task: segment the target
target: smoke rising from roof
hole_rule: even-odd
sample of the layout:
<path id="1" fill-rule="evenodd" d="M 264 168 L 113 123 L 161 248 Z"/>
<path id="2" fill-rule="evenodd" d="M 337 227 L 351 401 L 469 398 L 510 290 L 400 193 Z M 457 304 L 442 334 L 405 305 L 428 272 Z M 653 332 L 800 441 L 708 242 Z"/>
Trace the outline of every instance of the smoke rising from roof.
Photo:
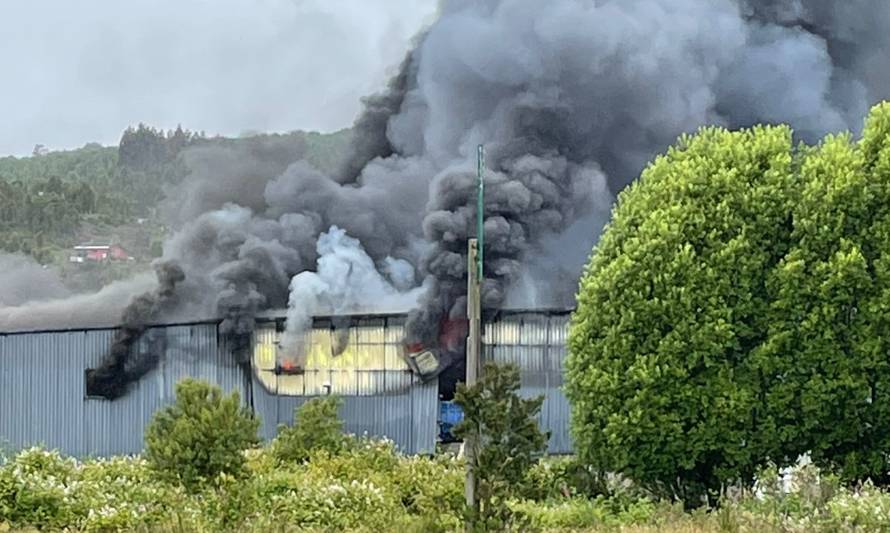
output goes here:
<path id="1" fill-rule="evenodd" d="M 607 216 L 610 197 L 637 176 L 647 161 L 683 134 L 709 122 L 734 127 L 759 122 L 789 122 L 802 137 L 810 139 L 836 129 L 858 129 L 863 112 L 874 99 L 890 96 L 890 87 L 864 69 L 850 69 L 860 56 L 888 50 L 886 37 L 851 46 L 846 54 L 832 55 L 845 14 L 827 8 L 797 9 L 798 17 L 822 17 L 823 33 L 812 33 L 786 13 L 792 2 L 760 2 L 754 16 L 751 4 L 724 0 L 636 0 L 604 2 L 572 0 L 550 3 L 545 10 L 531 0 L 484 1 L 456 0 L 446 3 L 440 17 L 415 52 L 418 65 L 416 87 L 406 95 L 404 108 L 390 121 L 390 135 L 399 153 L 429 157 L 440 171 L 432 186 L 424 226 L 427 239 L 436 245 L 421 267 L 437 281 L 425 305 L 409 321 L 409 335 L 418 341 L 433 342 L 440 319 L 463 312 L 462 295 L 466 264 L 463 241 L 473 233 L 472 174 L 469 168 L 477 142 L 490 146 L 486 231 L 491 242 L 482 305 L 496 308 L 503 303 L 508 287 L 528 287 L 533 270 L 528 255 L 535 246 L 551 265 L 563 264 L 559 254 L 540 249 L 541 240 L 565 233 L 569 228 L 582 237 L 579 219 L 591 224 L 577 246 L 589 250 Z M 887 12 L 879 1 L 861 3 L 860 9 Z M 880 28 L 890 28 L 884 16 Z"/>
<path id="2" fill-rule="evenodd" d="M 443 3 L 438 21 L 425 31 L 384 93 L 366 100 L 366 112 L 358 119 L 353 147 L 338 172 L 327 175 L 301 159 L 300 147 L 257 149 L 250 153 L 204 151 L 185 154 L 193 173 L 168 206 L 179 231 L 165 246 L 164 260 L 180 267 L 185 278 L 177 286 L 174 306 L 165 305 L 165 316 L 222 316 L 222 331 L 247 344 L 256 310 L 313 304 L 317 290 L 305 297 L 300 280 L 319 263 L 319 237 L 334 225 L 356 240 L 383 278 L 397 260 L 403 292 L 409 279 L 426 286 L 420 305 L 408 320 L 409 341 L 434 343 L 442 319 L 463 315 L 466 268 L 465 240 L 474 233 L 474 160 L 476 144 L 487 145 L 486 274 L 483 289 L 484 307 L 527 301 L 542 305 L 570 300 L 581 264 L 607 218 L 614 195 L 639 174 L 646 162 L 684 133 L 708 123 L 736 127 L 759 122 L 788 122 L 804 140 L 842 129 L 859 130 L 863 113 L 874 101 L 890 97 L 890 74 L 875 66 L 890 53 L 890 16 L 882 0 L 851 3 L 735 0 L 559 0 L 544 8 L 534 0 L 453 0 Z M 584 254 L 564 252 L 567 246 Z"/>
<path id="3" fill-rule="evenodd" d="M 319 236 L 317 246 L 318 258 L 316 272 L 302 272 L 293 277 L 290 284 L 290 298 L 287 315 L 286 329 L 280 339 L 279 359 L 290 367 L 301 368 L 305 366 L 306 348 L 304 334 L 312 326 L 312 317 L 320 315 L 336 315 L 352 312 L 406 312 L 417 305 L 422 288 L 414 288 L 413 277 L 414 269 L 407 261 L 389 257 L 382 261 L 380 270 L 365 252 L 359 241 L 348 236 L 344 230 L 334 226 Z"/>
<path id="4" fill-rule="evenodd" d="M 154 266 L 158 283 L 156 288 L 133 299 L 124 311 L 120 328 L 116 330 L 111 347 L 102 365 L 88 376 L 87 389 L 93 395 L 114 399 L 123 395 L 130 384 L 138 380 L 157 365 L 159 356 L 156 352 L 133 355 L 131 348 L 147 329 L 149 320 L 163 316 L 165 312 L 175 307 L 177 302 L 176 285 L 184 279 L 184 273 L 177 265 L 167 262 L 156 262 Z"/>

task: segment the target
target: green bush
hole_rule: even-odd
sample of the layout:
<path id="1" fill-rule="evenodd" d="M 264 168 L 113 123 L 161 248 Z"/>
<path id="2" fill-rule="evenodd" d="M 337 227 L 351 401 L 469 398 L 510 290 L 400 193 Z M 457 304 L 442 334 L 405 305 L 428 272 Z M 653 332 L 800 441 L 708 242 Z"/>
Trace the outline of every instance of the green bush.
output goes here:
<path id="1" fill-rule="evenodd" d="M 188 507 L 188 500 L 181 487 L 165 484 L 154 476 L 143 459 L 117 458 L 80 463 L 57 453 L 31 448 L 13 456 L 10 462 L 0 468 L 0 532 L 4 523 L 16 528 L 35 527 L 39 529 L 58 530 L 65 529 L 81 531 L 128 531 L 143 527 L 153 527 L 168 522 L 181 506 Z"/>
<path id="2" fill-rule="evenodd" d="M 860 143 L 847 136 L 829 137 L 817 147 L 794 149 L 788 127 L 760 127 L 734 132 L 711 127 L 685 138 L 646 169 L 640 180 L 623 192 L 584 274 L 570 330 L 566 391 L 572 403 L 574 443 L 582 460 L 598 470 L 623 473 L 658 494 L 698 504 L 706 493 L 713 498 L 722 485 L 749 481 L 769 459 L 784 466 L 809 450 L 817 464 L 840 471 L 845 479 L 889 479 L 890 462 L 890 338 L 886 334 L 890 311 L 886 303 L 890 288 L 890 255 L 890 103 L 874 108 Z"/>
<path id="3" fill-rule="evenodd" d="M 545 530 L 576 530 L 607 526 L 627 526 L 651 523 L 658 513 L 668 506 L 643 499 L 635 501 L 616 501 L 599 497 L 594 499 L 572 498 L 545 504 L 529 501 L 517 502 L 510 504 L 514 511 L 526 517 L 530 528 Z"/>
<path id="4" fill-rule="evenodd" d="M 41 529 L 62 529 L 75 521 L 76 513 L 71 495 L 74 485 L 75 461 L 61 457 L 57 452 L 49 452 L 35 448 L 22 451 L 0 469 L 0 524 L 7 522 L 16 527 L 24 527 L 29 526 Z"/>
<path id="5" fill-rule="evenodd" d="M 114 458 L 80 462 L 38 449 L 30 449 L 11 456 L 9 462 L 0 466 L 0 530 L 137 531 L 367 531 L 441 532 L 462 530 L 464 464 L 456 458 L 406 457 L 395 453 L 391 443 L 358 438 L 350 448 L 334 455 L 320 449 L 305 463 L 279 463 L 267 449 L 251 449 L 244 478 L 222 473 L 193 491 L 159 476 L 142 458 Z M 538 501 L 512 498 L 505 502 L 526 531 L 664 531 L 829 532 L 886 531 L 890 516 L 890 494 L 869 484 L 853 487 L 841 485 L 836 478 L 810 466 L 800 466 L 783 475 L 773 466 L 758 474 L 756 485 L 726 492 L 718 510 L 684 513 L 682 507 L 629 494 L 586 498 L 575 496 Z"/>
<path id="6" fill-rule="evenodd" d="M 417 517 L 434 516 L 433 522 L 452 530 L 460 526 L 465 503 L 463 490 L 465 472 L 462 461 L 446 457 L 429 458 L 423 457 L 406 457 L 397 453 L 394 444 L 390 441 L 363 438 L 357 439 L 353 438 L 348 449 L 335 455 L 322 451 L 314 454 L 306 466 L 308 473 L 321 478 L 331 476 L 337 479 L 351 479 L 368 480 L 384 490 L 409 515 Z"/>
<path id="7" fill-rule="evenodd" d="M 421 517 L 435 517 L 434 522 L 440 527 L 452 531 L 459 528 L 461 524 L 460 520 L 465 506 L 464 484 L 465 478 L 465 470 L 462 462 L 446 458 L 431 459 L 420 457 L 403 459 L 398 470 L 392 473 L 392 482 L 397 491 L 397 497 L 409 514 Z"/>
<path id="8" fill-rule="evenodd" d="M 324 530 L 392 530 L 396 524 L 407 529 L 416 528 L 421 524 L 436 529 L 452 531 L 460 527 L 463 507 L 463 471 L 460 462 L 443 458 L 434 460 L 420 457 L 405 457 L 397 454 L 391 442 L 366 439 L 353 439 L 351 445 L 333 454 L 325 450 L 315 450 L 307 462 L 278 462 L 269 451 L 259 452 L 250 458 L 249 465 L 260 467 L 246 481 L 223 476 L 205 499 L 204 516 L 212 529 L 258 530 L 275 529 L 282 524 L 287 524 L 295 530 L 317 529 Z"/>
<path id="9" fill-rule="evenodd" d="M 348 440 L 343 433 L 343 423 L 338 417 L 338 411 L 343 401 L 334 395 L 311 399 L 296 409 L 294 416 L 294 426 L 280 425 L 278 429 L 278 434 L 272 445 L 273 454 L 279 461 L 302 462 L 308 460 L 312 452 L 320 450 L 336 453 L 344 449 L 348 445 Z"/>
<path id="10" fill-rule="evenodd" d="M 760 472 L 753 490 L 742 490 L 740 495 L 721 501 L 721 508 L 716 514 L 719 520 L 731 523 L 758 525 L 762 530 L 783 531 L 833 532 L 846 531 L 886 531 L 890 518 L 890 496 L 887 492 L 877 489 L 869 482 L 855 487 L 843 486 L 835 475 L 823 472 L 810 463 L 780 470 L 772 465 Z"/>
<path id="11" fill-rule="evenodd" d="M 540 461 L 529 469 L 526 475 L 523 494 L 527 498 L 538 501 L 559 500 L 571 497 L 592 497 L 608 493 L 608 488 L 604 474 L 595 471 L 589 466 L 582 463 L 574 456 L 549 458 Z"/>
<path id="12" fill-rule="evenodd" d="M 174 404 L 157 412 L 146 430 L 146 443 L 145 456 L 149 465 L 160 477 L 178 482 L 188 487 L 195 487 L 223 473 L 238 476 L 244 474 L 245 457 L 244 450 L 258 444 L 257 431 L 260 423 L 248 409 L 241 406 L 237 391 L 225 397 L 219 388 L 203 382 L 187 379 L 176 385 L 176 400 Z"/>
<path id="13" fill-rule="evenodd" d="M 79 518 L 79 528 L 88 531 L 128 531 L 143 527 L 154 527 L 164 523 L 183 504 L 184 492 L 181 486 L 163 483 L 152 471 L 145 460 L 140 458 L 111 458 L 86 462 L 78 465 L 76 490 L 73 494 L 74 501 L 73 505 Z"/>

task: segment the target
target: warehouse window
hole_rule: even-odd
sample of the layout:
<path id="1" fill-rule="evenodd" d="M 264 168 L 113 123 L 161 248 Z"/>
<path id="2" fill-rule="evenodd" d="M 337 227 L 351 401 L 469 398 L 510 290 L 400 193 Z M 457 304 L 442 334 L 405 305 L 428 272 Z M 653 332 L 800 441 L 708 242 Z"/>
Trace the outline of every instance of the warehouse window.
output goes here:
<path id="1" fill-rule="evenodd" d="M 96 369 L 89 368 L 84 371 L 84 380 L 85 400 L 105 400 L 106 398 L 100 394 L 91 377 L 95 370 Z"/>

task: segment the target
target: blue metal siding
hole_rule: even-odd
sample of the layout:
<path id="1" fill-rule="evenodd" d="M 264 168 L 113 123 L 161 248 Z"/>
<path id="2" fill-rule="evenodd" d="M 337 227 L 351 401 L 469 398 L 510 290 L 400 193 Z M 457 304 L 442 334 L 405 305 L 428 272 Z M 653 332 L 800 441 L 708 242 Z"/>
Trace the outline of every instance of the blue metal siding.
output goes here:
<path id="1" fill-rule="evenodd" d="M 543 430 L 552 432 L 548 447 L 548 454 L 568 454 L 574 451 L 569 431 L 570 407 L 563 391 L 564 362 L 566 355 L 566 333 L 568 326 L 568 314 L 546 314 L 529 312 L 505 314 L 485 325 L 483 340 L 483 359 L 491 361 L 514 364 L 519 367 L 521 380 L 520 394 L 526 397 L 544 396 L 544 401 L 538 421 Z"/>
<path id="2" fill-rule="evenodd" d="M 411 454 L 423 454 L 434 453 L 437 433 L 438 382 L 432 381 L 426 384 L 411 386 L 396 394 L 382 394 L 370 396 L 341 396 L 343 403 L 339 413 L 347 433 L 389 438 L 394 441 L 401 451 Z M 271 439 L 276 435 L 278 424 L 292 425 L 294 420 L 294 410 L 316 396 L 282 396 L 270 394 L 255 382 L 253 395 L 255 412 L 262 418 L 261 434 L 264 439 Z"/>
<path id="3" fill-rule="evenodd" d="M 159 366 L 132 386 L 128 394 L 115 401 L 85 398 L 85 369 L 97 367 L 110 347 L 115 330 L 109 329 L 0 335 L 0 446 L 16 449 L 39 444 L 77 457 L 134 454 L 143 450 L 144 431 L 154 413 L 175 400 L 175 384 L 187 376 L 218 384 L 225 392 L 238 391 L 243 403 L 251 405 L 262 421 L 261 435 L 265 438 L 274 437 L 278 423 L 292 423 L 294 408 L 306 401 L 308 397 L 286 397 L 267 392 L 253 376 L 237 365 L 230 352 L 219 340 L 216 323 L 152 327 L 134 349 L 145 351 L 151 342 L 160 343 L 162 355 Z M 437 383 L 422 385 L 404 371 L 386 371 L 382 384 L 380 371 L 370 370 L 364 374 L 351 372 L 359 380 L 342 392 L 373 392 L 368 396 L 345 395 L 341 412 L 347 431 L 389 437 L 406 453 L 429 453 L 435 448 L 437 403 Z M 352 338 L 367 337 L 368 332 L 350 332 Z M 393 387 L 397 392 L 381 393 Z"/>

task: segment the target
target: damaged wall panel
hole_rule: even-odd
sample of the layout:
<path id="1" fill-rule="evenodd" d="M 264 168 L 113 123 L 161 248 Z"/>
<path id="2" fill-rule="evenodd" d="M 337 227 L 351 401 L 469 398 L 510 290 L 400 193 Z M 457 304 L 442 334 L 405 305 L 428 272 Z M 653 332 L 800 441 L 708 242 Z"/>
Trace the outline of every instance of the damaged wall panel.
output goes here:
<path id="1" fill-rule="evenodd" d="M 266 321 L 258 324 L 255 334 L 256 341 L 252 360 L 256 377 L 268 393 L 286 396 L 315 396 L 329 393 L 347 396 L 364 396 L 404 394 L 412 387 L 420 386 L 420 380 L 412 373 L 401 355 L 404 335 L 405 316 L 400 315 L 368 315 L 360 316 L 316 319 L 311 330 L 303 333 L 307 350 L 304 366 L 296 370 L 282 369 L 278 364 L 277 352 L 283 331 L 283 323 L 279 321 Z"/>

